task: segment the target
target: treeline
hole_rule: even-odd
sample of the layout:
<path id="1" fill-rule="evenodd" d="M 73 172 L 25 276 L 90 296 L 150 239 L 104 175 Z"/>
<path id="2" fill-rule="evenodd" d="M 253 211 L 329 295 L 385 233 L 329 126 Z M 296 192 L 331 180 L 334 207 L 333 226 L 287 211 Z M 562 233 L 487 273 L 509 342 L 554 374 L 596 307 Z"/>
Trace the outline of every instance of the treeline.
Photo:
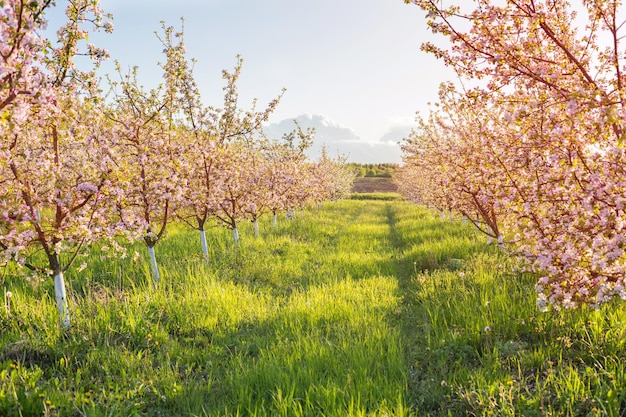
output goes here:
<path id="1" fill-rule="evenodd" d="M 399 167 L 399 165 L 394 163 L 365 164 L 354 163 L 350 163 L 346 165 L 353 170 L 357 178 L 367 177 L 390 178 L 394 176 L 395 172 Z"/>

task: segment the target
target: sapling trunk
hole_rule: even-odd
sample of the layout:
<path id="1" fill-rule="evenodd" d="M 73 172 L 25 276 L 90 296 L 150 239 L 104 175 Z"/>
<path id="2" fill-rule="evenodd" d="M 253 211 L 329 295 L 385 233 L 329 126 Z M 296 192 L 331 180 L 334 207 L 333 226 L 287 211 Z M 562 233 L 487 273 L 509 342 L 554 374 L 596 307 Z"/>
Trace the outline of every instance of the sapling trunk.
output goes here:
<path id="1" fill-rule="evenodd" d="M 70 321 L 69 308 L 67 298 L 65 285 L 63 276 L 63 272 L 59 271 L 55 271 L 54 276 L 54 283 L 55 297 L 60 317 L 60 323 L 62 327 L 66 329 L 70 327 Z"/>
<path id="2" fill-rule="evenodd" d="M 49 265 L 53 275 L 54 283 L 55 298 L 59 315 L 61 327 L 65 329 L 69 328 L 71 323 L 70 321 L 69 308 L 63 274 L 58 254 L 54 253 L 48 253 L 48 257 Z"/>
<path id="3" fill-rule="evenodd" d="M 253 224 L 255 237 L 259 235 L 259 230 L 258 219 L 254 219 Z"/>
<path id="4" fill-rule="evenodd" d="M 154 246 L 148 246 L 148 251 L 150 258 L 150 262 L 151 268 L 155 281 L 159 282 L 160 280 L 160 275 L 156 258 L 155 249 L 154 251 Z"/>
<path id="5" fill-rule="evenodd" d="M 205 258 L 208 258 L 208 249 L 206 235 L 204 228 L 203 230 L 200 230 L 200 236 L 202 248 L 203 253 Z"/>

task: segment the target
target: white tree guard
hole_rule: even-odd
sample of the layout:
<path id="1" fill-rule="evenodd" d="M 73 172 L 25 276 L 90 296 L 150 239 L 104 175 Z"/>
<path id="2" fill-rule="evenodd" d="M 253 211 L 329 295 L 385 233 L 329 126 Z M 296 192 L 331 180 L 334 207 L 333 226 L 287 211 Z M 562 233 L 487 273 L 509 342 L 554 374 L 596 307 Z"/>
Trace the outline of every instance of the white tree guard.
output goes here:
<path id="1" fill-rule="evenodd" d="M 63 273 L 59 272 L 58 274 L 54 275 L 54 283 L 55 297 L 60 317 L 60 323 L 63 328 L 70 328 L 70 320 L 69 309 L 66 292 L 65 284 L 64 282 Z"/>
<path id="2" fill-rule="evenodd" d="M 208 258 L 208 249 L 206 235 L 205 230 L 200 230 L 200 236 L 203 254 L 204 254 L 205 258 Z"/>
<path id="3" fill-rule="evenodd" d="M 154 251 L 154 246 L 150 246 L 149 245 L 148 250 L 150 257 L 150 262 L 151 268 L 155 281 L 160 281 L 160 275 L 156 258 L 155 249 Z"/>
<path id="4" fill-rule="evenodd" d="M 273 227 L 276 228 L 277 226 L 277 215 L 275 212 L 273 215 Z"/>
<path id="5" fill-rule="evenodd" d="M 253 223 L 254 228 L 254 232 L 255 236 L 258 236 L 259 234 L 259 228 L 258 221 L 256 218 Z"/>
<path id="6" fill-rule="evenodd" d="M 239 233 L 237 227 L 236 227 L 234 228 L 233 229 L 233 234 L 235 243 L 239 244 Z"/>

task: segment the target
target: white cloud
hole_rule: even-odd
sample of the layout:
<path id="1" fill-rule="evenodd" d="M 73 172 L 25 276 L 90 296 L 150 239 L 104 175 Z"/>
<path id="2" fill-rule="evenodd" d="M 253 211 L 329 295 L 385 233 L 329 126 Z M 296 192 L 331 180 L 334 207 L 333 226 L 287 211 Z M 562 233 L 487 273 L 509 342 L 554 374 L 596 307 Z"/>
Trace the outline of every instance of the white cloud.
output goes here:
<path id="1" fill-rule="evenodd" d="M 343 126 L 323 115 L 303 114 L 292 119 L 285 119 L 279 122 L 270 124 L 264 127 L 265 134 L 271 138 L 280 138 L 284 134 L 295 129 L 294 120 L 296 120 L 302 129 L 315 128 L 315 136 L 313 146 L 306 154 L 312 159 L 317 159 L 321 154 L 322 146 L 326 147 L 327 154 L 331 157 L 341 155 L 347 157 L 348 162 L 367 163 L 401 163 L 400 148 L 395 142 L 365 142 L 350 128 Z"/>
<path id="2" fill-rule="evenodd" d="M 309 114 L 303 114 L 291 119 L 285 119 L 277 123 L 270 124 L 264 127 L 264 131 L 268 136 L 278 138 L 285 133 L 292 131 L 295 128 L 294 119 L 302 129 L 315 128 L 315 142 L 339 142 L 361 140 L 358 136 L 352 129 L 343 126 L 323 115 Z"/>
<path id="3" fill-rule="evenodd" d="M 393 126 L 382 136 L 381 141 L 385 143 L 395 143 L 399 142 L 408 137 L 414 127 L 410 125 L 399 126 Z"/>

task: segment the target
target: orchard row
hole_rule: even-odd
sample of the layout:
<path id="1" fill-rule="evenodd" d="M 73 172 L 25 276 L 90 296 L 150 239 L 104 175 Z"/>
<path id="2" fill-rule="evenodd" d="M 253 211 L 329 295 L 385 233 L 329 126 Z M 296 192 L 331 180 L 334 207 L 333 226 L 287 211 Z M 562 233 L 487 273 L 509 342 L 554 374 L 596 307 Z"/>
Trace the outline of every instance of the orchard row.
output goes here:
<path id="1" fill-rule="evenodd" d="M 461 213 L 512 252 L 521 256 L 540 277 L 536 287 L 539 307 L 571 308 L 584 304 L 598 305 L 615 297 L 626 298 L 626 210 L 626 155 L 624 149 L 626 91 L 623 8 L 618 1 L 605 0 L 573 2 L 562 0 L 546 0 L 527 2 L 474 0 L 446 8 L 438 1 L 414 0 L 427 14 L 428 23 L 433 32 L 445 36 L 451 44 L 446 50 L 427 43 L 422 48 L 436 55 L 458 73 L 464 88 L 446 84 L 440 88 L 440 101 L 403 146 L 406 165 L 400 183 L 405 195 L 418 202 Z"/>
<path id="2" fill-rule="evenodd" d="M 108 91 L 102 91 L 96 74 L 97 64 L 107 57 L 107 52 L 87 43 L 89 30 L 113 30 L 96 0 L 78 0 L 68 3 L 66 24 L 58 30 L 55 44 L 42 36 L 46 11 L 54 5 L 50 1 L 0 0 L 0 261 L 46 274 L 55 279 L 55 294 L 64 327 L 70 324 L 63 274 L 93 242 L 107 240 L 122 252 L 115 238 L 143 239 L 148 247 L 155 279 L 160 279 L 154 250 L 172 220 L 178 218 L 199 231 L 206 254 L 205 225 L 216 220 L 233 230 L 234 240 L 238 240 L 238 224 L 245 220 L 253 221 L 258 232 L 258 216 L 294 210 L 308 204 L 340 198 L 348 192 L 354 175 L 341 161 L 331 160 L 324 154 L 318 162 L 309 162 L 303 153 L 311 144 L 314 131 L 302 131 L 299 126 L 278 141 L 264 137 L 262 127 L 279 102 L 280 96 L 261 110 L 239 108 L 237 84 L 242 62 L 240 57 L 233 71 L 224 71 L 224 103 L 222 109 L 204 105 L 196 85 L 190 61 L 186 57 L 183 34 L 165 25 L 160 39 L 164 47 L 163 83 L 149 91 L 140 86 L 135 70 L 108 83 Z M 77 56 L 90 55 L 94 66 L 86 72 L 75 64 Z M 42 265 L 31 255 L 37 252 L 46 254 Z"/>

